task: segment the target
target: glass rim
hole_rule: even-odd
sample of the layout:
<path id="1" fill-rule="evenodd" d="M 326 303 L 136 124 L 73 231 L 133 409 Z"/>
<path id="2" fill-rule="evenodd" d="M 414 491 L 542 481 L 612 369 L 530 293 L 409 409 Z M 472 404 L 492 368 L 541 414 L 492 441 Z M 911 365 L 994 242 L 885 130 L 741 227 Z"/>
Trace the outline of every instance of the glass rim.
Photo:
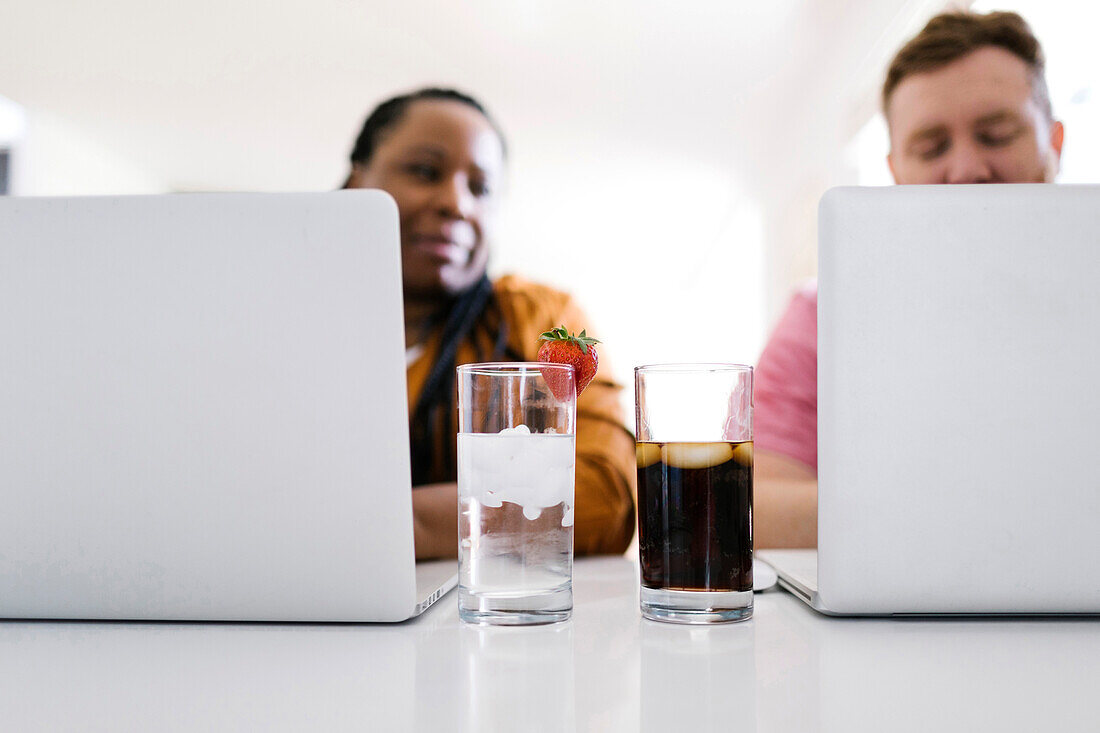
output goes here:
<path id="1" fill-rule="evenodd" d="M 740 373 L 753 373 L 753 366 L 744 364 L 732 363 L 658 363 L 634 367 L 635 374 L 653 372 L 684 373 L 702 373 L 706 372 L 713 373 L 723 372 Z"/>
<path id="2" fill-rule="evenodd" d="M 573 365 L 547 362 L 488 362 L 486 363 L 473 363 L 456 366 L 456 371 L 463 374 L 481 375 L 485 376 L 498 375 L 524 376 L 528 374 L 542 374 L 546 369 L 559 370 L 565 370 L 573 374 Z"/>

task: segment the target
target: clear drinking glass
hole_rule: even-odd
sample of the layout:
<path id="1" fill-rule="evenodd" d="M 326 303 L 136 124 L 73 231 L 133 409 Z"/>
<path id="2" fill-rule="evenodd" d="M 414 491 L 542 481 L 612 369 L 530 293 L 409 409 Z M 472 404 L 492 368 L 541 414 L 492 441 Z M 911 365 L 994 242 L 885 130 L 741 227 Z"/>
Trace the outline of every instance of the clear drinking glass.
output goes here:
<path id="1" fill-rule="evenodd" d="M 646 365 L 635 369 L 639 537 L 641 576 L 640 603 L 642 615 L 653 620 L 700 624 L 745 620 L 752 616 L 752 498 L 753 474 L 752 417 L 752 367 L 732 364 Z"/>
<path id="2" fill-rule="evenodd" d="M 464 621 L 477 624 L 512 625 L 551 623 L 568 619 L 571 614 L 575 459 L 576 386 L 571 365 L 533 363 L 468 364 L 458 367 L 458 393 L 459 613 Z"/>

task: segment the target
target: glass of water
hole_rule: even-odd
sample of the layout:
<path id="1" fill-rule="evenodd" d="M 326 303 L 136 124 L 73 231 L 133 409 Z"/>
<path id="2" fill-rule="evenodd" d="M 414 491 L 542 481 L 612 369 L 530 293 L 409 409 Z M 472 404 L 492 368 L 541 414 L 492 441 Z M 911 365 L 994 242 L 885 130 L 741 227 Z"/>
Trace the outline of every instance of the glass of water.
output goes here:
<path id="1" fill-rule="evenodd" d="M 468 623 L 495 625 L 523 625 L 562 622 L 571 616 L 575 458 L 576 390 L 573 368 L 567 365 L 536 363 L 468 364 L 458 367 L 459 434 L 458 439 L 459 616 Z"/>

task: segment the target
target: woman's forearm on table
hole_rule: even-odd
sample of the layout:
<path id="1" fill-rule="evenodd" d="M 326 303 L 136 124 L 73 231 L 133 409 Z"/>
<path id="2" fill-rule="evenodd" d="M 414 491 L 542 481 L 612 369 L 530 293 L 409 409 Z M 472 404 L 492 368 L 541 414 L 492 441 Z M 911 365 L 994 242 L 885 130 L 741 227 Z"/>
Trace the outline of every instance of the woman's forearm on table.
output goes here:
<path id="1" fill-rule="evenodd" d="M 457 529 L 457 483 L 442 483 L 417 487 L 413 491 L 413 509 L 415 553 L 418 560 L 457 557 L 458 534 Z"/>

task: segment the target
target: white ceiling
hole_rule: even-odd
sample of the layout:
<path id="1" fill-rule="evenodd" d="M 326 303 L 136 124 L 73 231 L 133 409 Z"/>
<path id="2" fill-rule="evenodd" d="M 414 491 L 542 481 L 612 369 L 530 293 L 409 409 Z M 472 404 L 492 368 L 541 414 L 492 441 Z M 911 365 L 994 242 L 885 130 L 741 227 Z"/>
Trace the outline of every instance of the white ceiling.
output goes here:
<path id="1" fill-rule="evenodd" d="M 159 0 L 6 0 L 0 27 L 0 93 L 21 104 L 68 120 L 101 144 L 178 189 L 323 189 L 336 185 L 344 172 L 344 158 L 366 110 L 395 91 L 430 83 L 458 86 L 482 98 L 499 118 L 519 159 L 534 149 L 589 164 L 610 150 L 625 158 L 643 151 L 732 167 L 739 179 L 780 186 L 821 147 L 821 138 L 849 118 L 873 88 L 895 40 L 931 0 L 774 0 L 770 2 L 637 0 L 407 0 L 401 3 L 355 0 L 191 0 L 182 3 Z"/>

